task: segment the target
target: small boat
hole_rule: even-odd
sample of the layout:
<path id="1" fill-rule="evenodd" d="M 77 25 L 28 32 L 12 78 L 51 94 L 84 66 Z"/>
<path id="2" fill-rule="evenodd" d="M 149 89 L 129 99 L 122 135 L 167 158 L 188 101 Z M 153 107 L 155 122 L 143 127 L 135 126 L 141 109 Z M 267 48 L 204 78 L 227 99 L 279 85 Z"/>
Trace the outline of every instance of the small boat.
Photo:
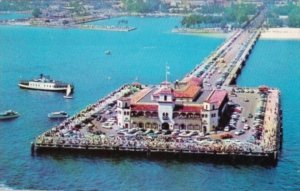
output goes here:
<path id="1" fill-rule="evenodd" d="M 72 89 L 70 85 L 69 84 L 66 91 L 66 95 L 63 97 L 66 99 L 72 99 L 73 97 L 71 95 Z"/>
<path id="2" fill-rule="evenodd" d="M 111 51 L 110 50 L 106 50 L 105 53 L 107 55 L 111 55 Z"/>
<path id="3" fill-rule="evenodd" d="M 0 113 L 0 120 L 11 119 L 19 117 L 19 114 L 17 112 L 10 110 Z"/>
<path id="4" fill-rule="evenodd" d="M 70 116 L 65 112 L 63 111 L 59 111 L 57 112 L 53 112 L 49 114 L 48 115 L 49 118 L 51 119 L 55 119 L 66 118 Z"/>

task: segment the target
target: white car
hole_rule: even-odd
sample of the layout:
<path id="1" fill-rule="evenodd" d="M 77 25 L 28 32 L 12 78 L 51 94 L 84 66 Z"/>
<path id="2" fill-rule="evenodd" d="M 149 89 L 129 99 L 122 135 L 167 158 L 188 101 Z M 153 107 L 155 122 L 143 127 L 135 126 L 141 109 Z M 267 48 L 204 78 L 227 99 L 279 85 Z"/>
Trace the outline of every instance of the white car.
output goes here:
<path id="1" fill-rule="evenodd" d="M 108 129 L 112 129 L 113 123 L 111 122 L 106 122 L 101 126 L 104 128 Z"/>
<path id="2" fill-rule="evenodd" d="M 239 130 L 234 133 L 236 135 L 241 135 L 245 133 L 245 131 L 243 130 Z"/>
<path id="3" fill-rule="evenodd" d="M 227 125 L 224 129 L 225 132 L 229 132 L 230 131 L 230 127 L 228 126 Z"/>
<path id="4" fill-rule="evenodd" d="M 247 124 L 244 124 L 243 130 L 244 129 L 245 130 L 249 130 L 250 128 L 251 127 Z"/>
<path id="5" fill-rule="evenodd" d="M 136 128 L 131 128 L 133 129 L 129 129 L 128 132 L 128 133 L 132 134 L 138 131 L 138 129 Z"/>
<path id="6" fill-rule="evenodd" d="M 186 135 L 190 137 L 191 136 L 199 135 L 198 134 L 198 132 L 194 131 L 192 131 Z"/>
<path id="7" fill-rule="evenodd" d="M 244 117 L 243 116 L 241 122 L 243 123 L 247 122 L 247 119 Z"/>
<path id="8" fill-rule="evenodd" d="M 106 121 L 108 122 L 116 122 L 116 119 L 112 118 L 111 118 Z"/>
<path id="9" fill-rule="evenodd" d="M 232 115 L 232 117 L 230 118 L 237 120 L 239 117 L 239 115 Z"/>

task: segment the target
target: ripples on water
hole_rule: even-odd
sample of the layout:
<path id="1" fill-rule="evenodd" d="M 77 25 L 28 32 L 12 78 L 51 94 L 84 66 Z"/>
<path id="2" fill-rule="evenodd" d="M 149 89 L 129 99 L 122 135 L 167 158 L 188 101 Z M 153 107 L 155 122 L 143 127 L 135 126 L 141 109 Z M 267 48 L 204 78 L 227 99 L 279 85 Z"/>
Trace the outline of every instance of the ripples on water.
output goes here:
<path id="1" fill-rule="evenodd" d="M 137 77 L 144 83 L 156 84 L 164 79 L 164 67 L 167 61 L 171 68 L 171 80 L 180 79 L 222 42 L 223 38 L 214 38 L 172 34 L 169 30 L 179 23 L 180 18 L 128 18 L 129 25 L 136 26 L 138 30 L 128 33 L 117 33 L 109 32 L 21 27 L 0 27 L 0 110 L 12 108 L 22 113 L 20 118 L 0 124 L 0 182 L 13 188 L 24 189 L 103 190 L 253 190 L 299 190 L 300 170 L 298 142 L 299 138 L 298 124 L 299 120 L 299 76 L 300 72 L 299 55 L 300 41 L 259 41 L 238 81 L 238 85 L 249 86 L 257 86 L 263 84 L 281 88 L 283 98 L 284 120 L 284 136 L 283 155 L 276 168 L 257 166 L 216 164 L 191 161 L 166 160 L 150 160 L 145 158 L 125 157 L 100 157 L 80 155 L 61 155 L 61 154 L 30 156 L 30 142 L 38 135 L 60 122 L 47 120 L 47 113 L 58 110 L 64 110 L 72 114 L 76 113 L 88 104 L 95 101 L 121 85 L 132 81 Z M 74 100 L 63 100 L 63 94 L 21 90 L 16 85 L 19 79 L 36 77 L 41 73 L 50 74 L 56 79 L 73 82 L 76 86 Z M 115 24 L 118 20 L 99 21 L 94 24 Z M 104 53 L 105 50 L 112 50 L 112 55 L 107 57 Z M 107 80 L 108 75 L 111 79 Z"/>

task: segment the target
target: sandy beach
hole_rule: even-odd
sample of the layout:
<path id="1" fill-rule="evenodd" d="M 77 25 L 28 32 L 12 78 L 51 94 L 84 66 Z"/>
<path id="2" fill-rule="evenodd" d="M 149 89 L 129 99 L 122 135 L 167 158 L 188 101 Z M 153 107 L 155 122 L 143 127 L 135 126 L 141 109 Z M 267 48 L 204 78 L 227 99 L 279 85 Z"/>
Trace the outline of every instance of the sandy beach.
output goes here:
<path id="1" fill-rule="evenodd" d="M 267 30 L 262 31 L 261 36 L 262 39 L 299 39 L 300 41 L 300 28 L 270 28 Z"/>

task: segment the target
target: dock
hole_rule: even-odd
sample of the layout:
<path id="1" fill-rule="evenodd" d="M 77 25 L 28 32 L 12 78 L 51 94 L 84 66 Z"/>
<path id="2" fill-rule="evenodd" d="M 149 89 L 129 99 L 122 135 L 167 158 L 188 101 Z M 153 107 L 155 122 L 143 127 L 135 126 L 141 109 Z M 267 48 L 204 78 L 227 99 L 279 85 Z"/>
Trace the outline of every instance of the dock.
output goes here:
<path id="1" fill-rule="evenodd" d="M 124 32 L 129 32 L 137 29 L 135 28 L 137 27 L 125 26 L 118 26 L 110 25 L 106 26 L 96 25 L 89 25 L 86 24 L 82 25 L 76 26 L 81 29 L 94 30 L 107 31 Z"/>
<path id="2" fill-rule="evenodd" d="M 283 133 L 282 123 L 281 96 L 278 89 L 265 86 L 253 87 L 239 87 L 233 86 L 260 35 L 262 23 L 264 19 L 263 13 L 257 15 L 245 28 L 239 29 L 200 64 L 195 67 L 184 79 L 173 84 L 166 80 L 162 84 L 151 86 L 138 83 L 126 84 L 83 110 L 37 137 L 31 145 L 31 150 L 33 154 L 45 151 L 65 151 L 102 154 L 107 153 L 118 154 L 135 154 L 147 156 L 153 156 L 190 157 L 199 159 L 222 160 L 239 162 L 248 161 L 255 163 L 263 162 L 269 164 L 276 164 L 280 155 Z M 186 96 L 191 96 L 187 100 Z"/>

